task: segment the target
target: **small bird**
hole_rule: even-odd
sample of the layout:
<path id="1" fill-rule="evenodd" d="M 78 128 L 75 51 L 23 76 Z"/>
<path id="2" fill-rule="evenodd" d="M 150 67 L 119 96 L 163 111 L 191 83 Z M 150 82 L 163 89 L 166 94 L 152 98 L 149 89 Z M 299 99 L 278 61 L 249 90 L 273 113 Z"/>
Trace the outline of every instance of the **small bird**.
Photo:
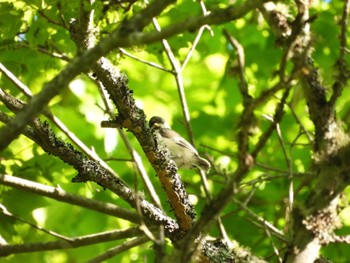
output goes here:
<path id="1" fill-rule="evenodd" d="M 168 149 L 170 153 L 170 157 L 175 163 L 179 169 L 191 169 L 196 167 L 205 172 L 209 170 L 211 166 L 209 162 L 205 159 L 200 157 L 196 149 L 180 135 L 176 132 L 172 130 L 170 126 L 165 121 L 162 117 L 155 116 L 150 119 L 149 124 L 151 130 L 155 136 L 158 144 Z"/>

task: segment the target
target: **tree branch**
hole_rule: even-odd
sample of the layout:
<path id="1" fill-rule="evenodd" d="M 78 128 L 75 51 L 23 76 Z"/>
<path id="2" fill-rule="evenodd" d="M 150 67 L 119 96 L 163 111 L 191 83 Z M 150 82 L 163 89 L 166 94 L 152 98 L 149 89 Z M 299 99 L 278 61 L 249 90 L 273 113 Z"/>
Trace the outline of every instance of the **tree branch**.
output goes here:
<path id="1" fill-rule="evenodd" d="M 32 243 L 13 245 L 1 245 L 0 253 L 0 257 L 7 256 L 13 254 L 25 253 L 42 251 L 46 251 L 60 249 L 65 249 L 86 246 L 99 243 L 128 238 L 142 235 L 142 231 L 138 228 L 132 228 L 125 230 L 116 230 L 108 232 L 101 233 L 83 236 L 77 237 L 73 237 L 68 241 L 61 240 L 42 243 Z"/>
<path id="2" fill-rule="evenodd" d="M 85 198 L 75 195 L 68 193 L 59 187 L 55 187 L 43 185 L 39 183 L 19 178 L 18 177 L 0 174 L 0 184 L 16 188 L 51 198 L 60 201 L 80 206 L 89 209 L 113 216 L 127 220 L 134 223 L 140 223 L 140 218 L 136 213 L 124 208 L 122 208 L 110 203 L 107 203 Z M 0 121 L 4 121 L 1 113 L 0 115 Z"/>
<path id="3" fill-rule="evenodd" d="M 98 263 L 111 258 L 133 247 L 138 246 L 150 240 L 149 239 L 146 235 L 141 235 L 143 236 L 138 237 L 123 243 L 123 244 L 120 245 L 115 247 L 108 250 L 104 253 L 94 258 L 87 261 L 87 263 Z"/>
<path id="4" fill-rule="evenodd" d="M 67 237 L 53 231 L 49 230 L 30 222 L 18 216 L 11 213 L 4 205 L 0 204 L 0 209 L 3 215 L 7 216 L 8 217 L 21 222 L 28 225 L 33 228 L 43 232 L 47 234 L 63 240 L 70 242 L 71 240 L 71 239 Z"/>

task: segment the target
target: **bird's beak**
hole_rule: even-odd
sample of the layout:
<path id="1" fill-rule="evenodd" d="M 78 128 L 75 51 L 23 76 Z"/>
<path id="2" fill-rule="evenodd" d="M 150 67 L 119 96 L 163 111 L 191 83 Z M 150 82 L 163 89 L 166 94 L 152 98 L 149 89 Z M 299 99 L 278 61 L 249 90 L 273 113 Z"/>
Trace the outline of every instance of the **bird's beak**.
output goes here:
<path id="1" fill-rule="evenodd" d="M 150 128 L 153 129 L 157 129 L 161 128 L 162 124 L 158 123 L 154 123 L 152 127 Z"/>

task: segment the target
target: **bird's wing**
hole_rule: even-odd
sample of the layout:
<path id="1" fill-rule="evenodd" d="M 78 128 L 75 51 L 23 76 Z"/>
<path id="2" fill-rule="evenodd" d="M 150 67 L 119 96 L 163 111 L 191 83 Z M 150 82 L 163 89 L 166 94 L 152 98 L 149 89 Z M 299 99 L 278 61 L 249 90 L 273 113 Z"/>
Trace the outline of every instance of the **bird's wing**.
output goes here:
<path id="1" fill-rule="evenodd" d="M 197 150 L 188 142 L 180 135 L 176 132 L 170 129 L 161 128 L 159 132 L 160 132 L 161 136 L 162 136 L 165 138 L 172 140 L 177 144 L 183 147 L 184 147 L 198 155 Z"/>

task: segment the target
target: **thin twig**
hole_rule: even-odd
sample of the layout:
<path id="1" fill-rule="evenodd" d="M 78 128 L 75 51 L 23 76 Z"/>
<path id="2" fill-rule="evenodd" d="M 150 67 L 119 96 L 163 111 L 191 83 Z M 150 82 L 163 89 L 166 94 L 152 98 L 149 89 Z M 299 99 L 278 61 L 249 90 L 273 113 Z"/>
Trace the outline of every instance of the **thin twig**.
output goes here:
<path id="1" fill-rule="evenodd" d="M 246 207 L 254 195 L 257 190 L 258 190 L 258 187 L 255 183 L 252 188 L 252 189 L 247 197 L 244 201 L 243 203 Z"/>
<path id="2" fill-rule="evenodd" d="M 292 144 L 289 151 L 289 155 L 288 155 L 280 128 L 280 127 L 279 123 L 276 123 L 276 130 L 279 141 L 282 148 L 286 163 L 289 171 L 288 176 L 289 180 L 288 199 L 288 203 L 287 212 L 286 214 L 288 217 L 286 221 L 289 223 L 292 217 L 294 200 L 294 181 L 293 164 L 292 153 L 291 155 L 292 148 Z"/>
<path id="3" fill-rule="evenodd" d="M 299 117 L 295 111 L 294 107 L 293 107 L 292 103 L 287 103 L 287 105 L 291 111 L 292 114 L 296 121 L 300 127 L 301 131 L 302 129 L 303 134 L 305 134 L 307 139 L 308 139 L 309 143 L 311 144 L 313 141 L 312 134 L 311 136 L 309 131 L 308 133 L 308 131 L 302 123 Z"/>
<path id="4" fill-rule="evenodd" d="M 46 19 L 48 22 L 54 25 L 65 28 L 66 29 L 68 29 L 65 24 L 60 24 L 62 23 L 58 22 L 45 14 L 44 10 L 42 10 L 38 9 L 37 11 L 39 15 Z"/>
<path id="5" fill-rule="evenodd" d="M 263 183 L 269 182 L 276 179 L 287 179 L 288 177 L 288 172 L 286 172 L 285 175 L 275 175 L 275 176 L 267 174 L 263 174 L 257 178 L 249 181 L 245 181 L 240 184 L 240 188 L 244 187 L 249 186 L 259 185 Z"/>
<path id="6" fill-rule="evenodd" d="M 209 25 L 203 25 L 198 31 L 198 32 L 193 42 L 191 47 L 186 56 L 181 66 L 181 71 L 183 71 L 188 63 L 193 54 L 193 50 L 194 51 L 202 36 L 204 30 L 207 29 L 209 32 L 210 30 L 211 35 L 213 35 L 213 31 L 211 29 Z M 210 12 L 208 12 L 206 7 L 204 1 L 200 0 L 199 3 L 201 7 L 202 11 L 202 12 L 204 16 L 210 14 Z"/>
<path id="7" fill-rule="evenodd" d="M 224 35 L 228 41 L 236 51 L 236 54 L 238 63 L 238 67 L 239 75 L 238 73 L 239 79 L 239 85 L 240 91 L 243 97 L 244 103 L 245 106 L 249 106 L 247 105 L 250 101 L 250 97 L 248 91 L 248 84 L 245 77 L 245 58 L 244 49 L 237 39 L 232 36 L 228 31 L 228 30 L 224 29 L 223 32 Z"/>
<path id="8" fill-rule="evenodd" d="M 293 170 L 292 159 L 289 155 L 286 148 L 283 138 L 279 123 L 274 123 L 277 125 L 275 126 L 277 135 L 279 142 L 282 148 L 286 163 L 288 168 L 289 174 L 289 176 L 291 180 L 291 186 L 293 185 L 292 181 L 293 177 Z M 289 189 L 293 192 L 289 192 L 289 208 L 292 209 L 294 197 L 293 191 L 292 190 L 293 188 Z"/>
<path id="9" fill-rule="evenodd" d="M 203 33 L 205 29 L 209 29 L 207 30 L 211 31 L 211 28 L 207 25 L 201 26 L 193 42 L 192 43 L 191 47 L 188 52 L 180 68 L 181 72 L 184 70 L 193 54 L 194 51 L 201 38 Z"/>
<path id="10" fill-rule="evenodd" d="M 272 246 L 274 252 L 278 259 L 279 263 L 282 263 L 282 259 L 277 247 L 276 246 L 273 240 L 272 239 L 270 231 L 266 226 L 265 224 L 265 232 L 269 239 Z"/>
<path id="11" fill-rule="evenodd" d="M 119 48 L 119 50 L 122 54 L 135 60 L 136 61 L 143 63 L 147 65 L 155 68 L 166 72 L 174 74 L 172 70 L 169 70 L 158 64 L 154 62 L 150 62 L 146 60 L 140 58 L 136 56 L 135 56 L 124 49 L 123 48 Z"/>
<path id="12" fill-rule="evenodd" d="M 33 97 L 32 96 L 32 93 L 28 87 L 23 83 L 9 70 L 1 63 L 0 64 L 0 70 L 4 75 L 5 76 L 18 88 L 21 92 L 29 98 Z"/>
<path id="13" fill-rule="evenodd" d="M 8 211 L 8 210 L 4 205 L 0 203 L 0 209 L 3 214 L 4 215 L 8 217 L 12 218 L 28 225 L 31 226 L 31 227 L 43 232 L 60 239 L 70 242 L 72 241 L 72 239 L 50 230 L 48 230 L 42 227 L 32 223 L 20 217 L 15 215 Z"/>
<path id="14" fill-rule="evenodd" d="M 124 131 L 118 128 L 118 131 L 121 137 L 129 152 L 133 159 L 136 166 L 137 171 L 138 171 L 147 190 L 150 195 L 151 198 L 155 205 L 162 210 L 163 210 L 158 194 L 157 194 L 153 185 L 150 179 L 142 162 L 142 158 L 140 156 L 132 146 L 129 141 Z"/>
<path id="15" fill-rule="evenodd" d="M 241 202 L 235 198 L 232 198 L 233 202 L 236 204 L 250 216 L 260 223 L 265 227 L 269 229 L 273 234 L 281 240 L 285 242 L 287 242 L 283 232 L 267 221 L 263 218 L 257 215 L 245 205 Z"/>
<path id="16" fill-rule="evenodd" d="M 104 253 L 98 256 L 87 261 L 86 263 L 99 263 L 111 258 L 119 254 L 132 248 L 140 245 L 147 242 L 149 239 L 146 235 L 142 235 L 142 236 L 135 238 L 122 244 L 108 250 Z"/>
<path id="17" fill-rule="evenodd" d="M 272 133 L 275 129 L 275 123 L 279 123 L 282 118 L 284 114 L 283 110 L 286 103 L 287 98 L 288 98 L 291 87 L 287 86 L 285 91 L 279 103 L 276 108 L 273 118 L 274 122 L 270 126 L 260 138 L 259 141 L 252 152 L 252 156 L 255 158 L 266 143 L 272 134 Z"/>
<path id="18" fill-rule="evenodd" d="M 71 237 L 69 242 L 64 240 L 54 241 L 49 242 L 31 243 L 11 245 L 2 245 L 0 251 L 0 256 L 7 256 L 12 254 L 27 253 L 46 251 L 61 249 L 73 248 L 91 245 L 110 241 L 123 239 L 138 236 L 142 237 L 142 233 L 140 229 L 136 228 L 131 228 L 124 230 L 117 230 L 82 236 L 75 237 Z"/>
<path id="19" fill-rule="evenodd" d="M 181 67 L 174 54 L 171 49 L 170 45 L 166 39 L 162 39 L 162 44 L 171 65 L 174 72 L 173 74 L 175 78 L 179 95 L 182 108 L 183 115 L 184 117 L 186 130 L 190 141 L 193 146 L 195 147 L 193 132 L 192 128 L 190 124 L 190 116 L 187 102 L 184 87 L 182 75 Z M 153 18 L 153 24 L 155 28 L 158 32 L 162 32 L 159 24 L 156 18 Z"/>
<path id="20" fill-rule="evenodd" d="M 57 51 L 55 52 L 48 50 L 49 49 L 39 46 L 37 46 L 36 49 L 40 52 L 53 58 L 55 58 L 60 59 L 64 61 L 69 62 L 73 59 L 62 53 L 58 52 L 56 47 L 54 46 L 50 43 L 50 47 Z M 27 40 L 23 39 L 21 39 L 21 41 L 19 45 L 17 46 L 20 48 L 31 48 Z"/>

